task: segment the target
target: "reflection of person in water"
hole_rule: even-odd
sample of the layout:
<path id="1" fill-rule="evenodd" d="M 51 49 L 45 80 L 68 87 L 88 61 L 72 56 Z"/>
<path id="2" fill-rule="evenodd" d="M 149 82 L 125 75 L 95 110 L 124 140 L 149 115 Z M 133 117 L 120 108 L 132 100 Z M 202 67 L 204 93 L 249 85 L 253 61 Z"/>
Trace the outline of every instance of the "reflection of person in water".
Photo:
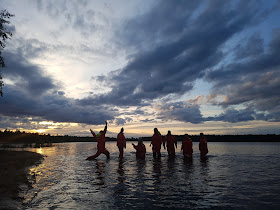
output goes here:
<path id="1" fill-rule="evenodd" d="M 136 150 L 136 158 L 143 159 L 145 159 L 146 149 L 145 145 L 144 145 L 142 140 L 140 138 L 138 141 L 138 145 L 134 145 L 136 144 L 132 143 L 133 146 Z"/>
<path id="2" fill-rule="evenodd" d="M 123 158 L 124 148 L 126 148 L 126 141 L 125 137 L 123 133 L 124 129 L 122 127 L 121 130 L 117 137 L 117 145 L 119 149 L 120 155 L 119 153 L 119 158 L 121 159 Z"/>
<path id="3" fill-rule="evenodd" d="M 153 157 L 161 157 L 161 153 L 160 152 L 162 141 L 162 137 L 160 133 L 157 128 L 154 128 L 154 133 L 152 137 L 152 140 L 150 146 L 152 145 Z"/>
<path id="4" fill-rule="evenodd" d="M 182 142 L 182 145 L 181 150 L 183 150 L 184 159 L 185 158 L 192 158 L 193 148 L 192 140 L 190 138 L 188 134 L 185 134 L 185 136 Z"/>
<path id="5" fill-rule="evenodd" d="M 200 156 L 202 159 L 205 158 L 207 153 L 208 153 L 207 140 L 203 133 L 200 133 L 200 140 L 199 144 Z"/>
<path id="6" fill-rule="evenodd" d="M 108 159 L 110 156 L 110 154 L 105 147 L 105 143 L 106 139 L 105 135 L 107 130 L 107 121 L 105 121 L 106 124 L 104 130 L 101 130 L 97 135 L 90 129 L 91 132 L 94 137 L 97 138 L 97 150 L 96 154 L 87 158 L 87 160 L 91 160 L 96 158 L 97 157 L 101 154 L 102 154 L 102 153 L 106 155 Z"/>
<path id="7" fill-rule="evenodd" d="M 175 150 L 174 145 L 175 145 L 177 149 L 177 142 L 175 138 L 171 133 L 171 131 L 168 131 L 168 132 L 164 139 L 163 146 L 165 149 L 165 142 L 166 144 L 166 145 L 169 157 L 175 157 Z"/>

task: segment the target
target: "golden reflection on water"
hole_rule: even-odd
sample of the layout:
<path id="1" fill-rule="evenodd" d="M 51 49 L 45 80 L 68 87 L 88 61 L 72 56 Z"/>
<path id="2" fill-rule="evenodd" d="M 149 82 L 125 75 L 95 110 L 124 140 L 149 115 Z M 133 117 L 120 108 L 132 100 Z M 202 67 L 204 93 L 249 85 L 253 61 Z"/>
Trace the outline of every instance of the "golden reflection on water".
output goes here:
<path id="1" fill-rule="evenodd" d="M 40 148 L 36 150 L 37 153 L 42 154 L 43 154 L 43 152 L 42 148 Z"/>

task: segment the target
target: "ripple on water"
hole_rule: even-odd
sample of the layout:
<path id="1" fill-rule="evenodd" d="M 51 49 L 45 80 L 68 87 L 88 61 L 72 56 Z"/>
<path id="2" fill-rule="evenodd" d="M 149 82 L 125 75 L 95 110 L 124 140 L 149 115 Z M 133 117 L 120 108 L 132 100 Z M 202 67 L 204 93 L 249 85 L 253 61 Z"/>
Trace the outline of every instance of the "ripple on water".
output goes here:
<path id="1" fill-rule="evenodd" d="M 125 152 L 125 158 L 119 161 L 115 143 L 107 143 L 107 148 L 111 153 L 111 160 L 106 160 L 104 154 L 92 161 L 84 161 L 87 156 L 94 154 L 95 143 L 71 143 L 56 147 L 48 148 L 42 148 L 41 152 L 47 156 L 42 164 L 32 169 L 30 173 L 36 177 L 32 188 L 25 193 L 25 209 L 52 209 L 56 208 L 65 209 L 97 209 L 166 208 L 239 208 L 254 207 L 258 208 L 279 207 L 280 177 L 278 171 L 280 164 L 279 153 L 275 151 L 280 149 L 280 144 L 254 145 L 254 152 L 251 153 L 251 144 L 227 144 L 209 143 L 209 149 L 210 153 L 207 160 L 200 161 L 198 150 L 194 152 L 193 160 L 184 160 L 179 150 L 175 159 L 168 159 L 167 152 L 163 151 L 161 159 L 153 159 L 148 147 L 148 153 L 145 160 L 136 160 L 134 150 L 129 143 Z M 258 148 L 265 147 L 264 151 Z"/>

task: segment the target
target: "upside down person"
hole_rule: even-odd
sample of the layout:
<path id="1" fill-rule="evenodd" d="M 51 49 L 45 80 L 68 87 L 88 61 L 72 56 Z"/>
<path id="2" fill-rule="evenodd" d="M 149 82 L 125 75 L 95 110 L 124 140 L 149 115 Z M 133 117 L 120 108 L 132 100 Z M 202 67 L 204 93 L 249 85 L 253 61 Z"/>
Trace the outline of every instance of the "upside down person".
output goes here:
<path id="1" fill-rule="evenodd" d="M 99 156 L 99 155 L 103 153 L 104 154 L 107 156 L 107 159 L 110 158 L 110 154 L 106 148 L 105 147 L 105 143 L 106 139 L 105 135 L 107 130 L 107 121 L 105 121 L 106 124 L 104 130 L 101 130 L 97 135 L 90 129 L 91 132 L 94 137 L 97 138 L 97 150 L 96 154 L 87 158 L 86 160 L 90 160 L 94 159 Z"/>
<path id="2" fill-rule="evenodd" d="M 121 159 L 123 158 L 124 148 L 126 148 L 126 140 L 124 134 L 123 135 L 124 128 L 121 128 L 121 130 L 117 137 L 117 145 L 119 149 L 120 155 L 119 153 L 119 158 Z"/>

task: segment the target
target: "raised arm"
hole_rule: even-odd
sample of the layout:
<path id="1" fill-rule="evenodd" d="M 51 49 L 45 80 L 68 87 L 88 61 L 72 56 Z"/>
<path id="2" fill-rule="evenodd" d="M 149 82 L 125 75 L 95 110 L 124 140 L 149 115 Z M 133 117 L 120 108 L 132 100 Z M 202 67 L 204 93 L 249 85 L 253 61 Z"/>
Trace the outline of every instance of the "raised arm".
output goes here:
<path id="1" fill-rule="evenodd" d="M 108 124 L 106 120 L 105 122 L 104 133 L 106 133 L 107 129 L 107 124 Z"/>
<path id="2" fill-rule="evenodd" d="M 92 130 L 91 128 L 90 131 L 94 138 L 95 137 L 96 139 L 96 135 Z"/>

